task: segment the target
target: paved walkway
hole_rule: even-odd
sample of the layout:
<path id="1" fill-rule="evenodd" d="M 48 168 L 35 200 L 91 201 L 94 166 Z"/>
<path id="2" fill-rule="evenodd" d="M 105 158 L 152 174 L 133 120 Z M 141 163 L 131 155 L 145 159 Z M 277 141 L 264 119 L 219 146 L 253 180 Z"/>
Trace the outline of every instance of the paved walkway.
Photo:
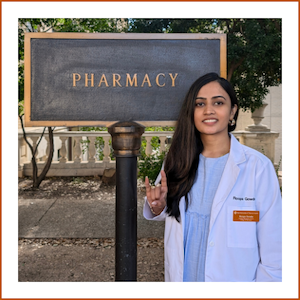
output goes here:
<path id="1" fill-rule="evenodd" d="M 19 208 L 18 212 L 19 216 L 19 238 L 57 238 L 61 237 L 66 238 L 115 238 L 115 199 L 109 196 L 103 200 L 95 199 L 70 199 L 67 197 L 60 197 L 53 199 L 19 199 Z M 137 220 L 138 232 L 138 238 L 144 238 L 153 237 L 162 238 L 164 231 L 164 222 L 160 222 L 148 221 L 143 218 L 142 211 L 144 201 L 142 195 L 138 195 L 138 216 Z"/>

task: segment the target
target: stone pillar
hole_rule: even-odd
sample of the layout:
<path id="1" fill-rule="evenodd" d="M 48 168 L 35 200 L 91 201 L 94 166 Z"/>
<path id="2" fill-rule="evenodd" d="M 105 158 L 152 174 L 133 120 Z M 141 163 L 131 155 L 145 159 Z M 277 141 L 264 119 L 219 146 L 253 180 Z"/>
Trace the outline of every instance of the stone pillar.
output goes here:
<path id="1" fill-rule="evenodd" d="M 255 149 L 260 152 L 264 154 L 274 163 L 275 157 L 275 139 L 278 138 L 279 134 L 278 132 L 274 132 L 269 129 L 266 125 L 261 124 L 264 117 L 263 113 L 265 108 L 268 104 L 263 101 L 263 106 L 259 108 L 252 113 L 251 117 L 255 123 L 246 127 L 244 131 L 236 131 L 232 133 L 237 136 L 238 136 L 241 143 L 245 145 Z"/>
<path id="2" fill-rule="evenodd" d="M 25 147 L 24 145 L 23 147 L 23 137 L 19 138 L 18 139 L 18 177 L 23 177 L 23 167 L 21 163 L 22 151 L 22 147 L 26 148 Z"/>
<path id="3" fill-rule="evenodd" d="M 94 164 L 96 160 L 95 155 L 96 154 L 95 143 L 96 137 L 92 136 L 90 136 L 89 139 L 90 142 L 88 148 L 88 155 L 89 155 L 88 159 L 89 163 Z"/>
<path id="4" fill-rule="evenodd" d="M 266 107 L 268 104 L 264 101 L 263 100 L 263 105 L 259 108 L 255 110 L 255 111 L 251 113 L 251 118 L 253 119 L 254 123 L 255 124 L 250 125 L 245 128 L 246 131 L 255 132 L 270 132 L 270 129 L 265 125 L 261 124 L 261 123 L 264 118 L 264 111 Z"/>
<path id="5" fill-rule="evenodd" d="M 144 137 L 146 138 L 146 147 L 145 154 L 147 155 L 151 155 L 152 153 L 152 146 L 151 144 L 152 136 L 148 136 Z"/>
<path id="6" fill-rule="evenodd" d="M 160 153 L 161 153 L 166 150 L 165 142 L 166 140 L 166 136 L 161 136 L 159 137 L 160 141 Z"/>
<path id="7" fill-rule="evenodd" d="M 80 147 L 82 137 L 81 136 L 77 137 L 77 136 L 74 138 L 75 140 L 74 157 L 74 163 L 80 163 L 81 161 L 81 145 Z"/>
<path id="8" fill-rule="evenodd" d="M 62 136 L 58 137 L 60 138 L 62 144 L 60 150 L 60 156 L 61 156 L 59 160 L 61 162 L 59 163 L 63 163 L 67 162 L 67 156 L 66 158 L 67 152 L 66 145 L 66 141 L 68 137 Z"/>
<path id="9" fill-rule="evenodd" d="M 279 133 L 269 131 L 271 132 L 253 132 L 251 133 L 245 132 L 244 137 L 244 143 L 245 145 L 255 149 L 265 155 L 274 163 L 275 157 L 275 139 L 279 137 Z"/>
<path id="10" fill-rule="evenodd" d="M 106 137 L 103 137 L 104 142 L 103 155 L 104 153 L 103 162 L 108 163 L 111 161 L 110 154 L 110 150 L 109 143 L 110 137 L 108 136 L 104 136 Z"/>

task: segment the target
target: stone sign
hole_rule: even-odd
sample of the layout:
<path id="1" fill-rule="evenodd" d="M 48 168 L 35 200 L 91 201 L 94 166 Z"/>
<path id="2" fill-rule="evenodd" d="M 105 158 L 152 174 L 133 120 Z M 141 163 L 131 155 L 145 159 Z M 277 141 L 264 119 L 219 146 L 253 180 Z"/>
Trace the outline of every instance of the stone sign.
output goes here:
<path id="1" fill-rule="evenodd" d="M 137 122 L 146 126 L 159 126 L 173 125 L 177 119 L 181 105 L 189 87 L 198 77 L 208 72 L 215 72 L 226 78 L 226 35 L 222 34 L 133 34 L 50 33 L 28 33 L 25 37 L 25 122 L 26 126 L 108 126 L 119 121 Z"/>

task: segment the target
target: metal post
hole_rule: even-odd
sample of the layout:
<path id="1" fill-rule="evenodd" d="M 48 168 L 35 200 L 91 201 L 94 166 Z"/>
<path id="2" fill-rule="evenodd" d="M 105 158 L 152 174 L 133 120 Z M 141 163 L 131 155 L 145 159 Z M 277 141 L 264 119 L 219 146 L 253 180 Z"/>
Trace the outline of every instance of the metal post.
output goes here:
<path id="1" fill-rule="evenodd" d="M 116 233 L 115 268 L 115 281 L 137 281 L 137 158 L 141 143 L 141 137 L 144 131 L 144 127 L 136 123 L 130 122 L 118 122 L 107 129 L 112 137 L 112 145 L 116 159 L 116 221 L 115 225 Z"/>

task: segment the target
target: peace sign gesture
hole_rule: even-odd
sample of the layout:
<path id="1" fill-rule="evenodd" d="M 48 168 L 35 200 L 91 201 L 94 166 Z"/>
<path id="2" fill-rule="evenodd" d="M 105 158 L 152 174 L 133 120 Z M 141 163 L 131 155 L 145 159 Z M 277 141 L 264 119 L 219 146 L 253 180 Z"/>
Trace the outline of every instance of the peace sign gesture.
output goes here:
<path id="1" fill-rule="evenodd" d="M 145 178 L 146 194 L 149 205 L 153 214 L 158 215 L 162 212 L 166 205 L 166 198 L 168 190 L 167 183 L 167 178 L 165 173 L 162 169 L 161 174 L 161 184 L 159 184 L 155 186 L 150 186 L 148 177 Z"/>

